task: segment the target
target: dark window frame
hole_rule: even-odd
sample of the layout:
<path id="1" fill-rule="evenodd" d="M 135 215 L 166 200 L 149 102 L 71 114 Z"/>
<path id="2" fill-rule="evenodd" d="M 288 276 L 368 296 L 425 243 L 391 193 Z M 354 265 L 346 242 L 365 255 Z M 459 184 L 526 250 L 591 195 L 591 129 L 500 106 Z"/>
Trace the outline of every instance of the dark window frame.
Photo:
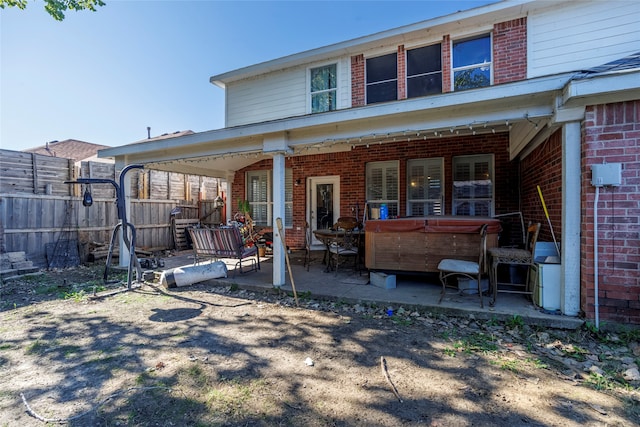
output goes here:
<path id="1" fill-rule="evenodd" d="M 386 54 L 366 59 L 365 74 L 365 82 L 366 104 L 371 104 L 398 100 L 398 75 L 397 52 Z"/>
<path id="2" fill-rule="evenodd" d="M 440 42 L 435 44 L 406 50 L 406 84 L 407 98 L 411 98 L 442 93 L 442 47 Z"/>

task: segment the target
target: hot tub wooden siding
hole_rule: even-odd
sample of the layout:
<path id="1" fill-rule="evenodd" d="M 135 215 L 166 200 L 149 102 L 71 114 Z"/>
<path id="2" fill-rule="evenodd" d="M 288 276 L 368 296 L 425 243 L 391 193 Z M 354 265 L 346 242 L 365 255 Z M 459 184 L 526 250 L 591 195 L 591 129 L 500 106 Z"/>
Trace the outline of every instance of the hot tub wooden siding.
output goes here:
<path id="1" fill-rule="evenodd" d="M 454 258 L 477 262 L 479 254 L 479 229 L 484 224 L 488 224 L 487 241 L 487 248 L 498 246 L 498 234 L 501 230 L 500 221 L 494 218 L 450 216 L 439 216 L 435 217 L 409 218 L 380 220 L 367 220 L 365 227 L 365 264 L 368 269 L 373 270 L 417 272 L 438 272 L 437 267 L 442 258 Z"/>

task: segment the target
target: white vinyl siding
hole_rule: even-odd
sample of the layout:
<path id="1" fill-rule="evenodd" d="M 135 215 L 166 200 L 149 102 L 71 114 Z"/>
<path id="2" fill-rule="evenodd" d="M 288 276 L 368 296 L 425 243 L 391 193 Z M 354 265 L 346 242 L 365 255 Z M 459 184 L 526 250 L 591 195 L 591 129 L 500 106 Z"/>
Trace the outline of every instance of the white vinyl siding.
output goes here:
<path id="1" fill-rule="evenodd" d="M 306 80 L 305 69 L 299 68 L 275 73 L 271 73 L 262 77 L 239 81 L 229 84 L 226 89 L 227 102 L 226 115 L 226 128 L 245 124 L 256 123 L 288 117 L 303 115 L 306 111 Z"/>
<path id="2" fill-rule="evenodd" d="M 308 87 L 308 70 L 315 64 L 309 64 L 309 66 L 292 68 L 269 73 L 259 77 L 229 83 L 226 88 L 226 115 L 225 126 L 230 127 L 304 115 L 310 112 L 308 105 L 309 92 Z M 349 108 L 351 104 L 350 58 L 342 58 L 338 62 L 338 88 L 337 109 Z"/>
<path id="3" fill-rule="evenodd" d="M 640 51 L 640 1 L 617 2 L 613 8 L 609 2 L 577 2 L 573 3 L 563 2 L 558 5 L 559 9 L 552 7 L 542 12 L 531 14 L 527 19 L 528 33 L 528 78 L 586 69 L 606 63 Z"/>

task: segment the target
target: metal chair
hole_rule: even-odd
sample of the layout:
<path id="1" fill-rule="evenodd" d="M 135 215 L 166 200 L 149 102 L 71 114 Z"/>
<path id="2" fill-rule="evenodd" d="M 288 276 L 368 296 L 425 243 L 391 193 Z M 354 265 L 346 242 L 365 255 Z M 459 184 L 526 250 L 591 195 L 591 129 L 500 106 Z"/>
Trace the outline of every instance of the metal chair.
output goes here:
<path id="1" fill-rule="evenodd" d="M 491 305 L 495 304 L 498 292 L 527 294 L 531 295 L 532 291 L 529 287 L 529 280 L 530 268 L 533 264 L 533 260 L 536 244 L 541 227 L 540 223 L 530 224 L 527 229 L 524 248 L 513 248 L 507 247 L 493 248 L 489 249 L 489 257 L 491 261 L 490 276 L 490 284 L 492 292 L 492 298 Z M 523 266 L 527 267 L 526 279 L 524 283 L 498 282 L 498 266 L 502 264 L 506 265 Z M 509 288 L 498 290 L 498 285 L 508 285 Z"/>
<path id="2" fill-rule="evenodd" d="M 340 217 L 334 226 L 334 230 L 341 232 L 336 235 L 328 247 L 329 263 L 333 263 L 336 276 L 340 264 L 341 258 L 354 258 L 354 269 L 358 271 L 358 263 L 360 251 L 360 231 L 354 231 L 358 226 L 358 222 L 355 218 L 347 217 Z"/>
<path id="3" fill-rule="evenodd" d="M 486 247 L 487 225 L 485 224 L 480 227 L 479 238 L 480 243 L 478 261 L 479 262 L 455 259 L 442 259 L 438 265 L 439 275 L 442 286 L 441 294 L 438 303 L 440 304 L 446 292 L 446 286 L 447 278 L 451 276 L 463 276 L 475 281 L 477 281 L 479 298 L 481 307 L 483 308 L 482 285 L 482 276 L 486 269 Z"/>
<path id="4" fill-rule="evenodd" d="M 334 230 L 352 230 L 357 227 L 359 226 L 358 220 L 354 217 L 340 217 L 336 222 L 333 227 Z"/>

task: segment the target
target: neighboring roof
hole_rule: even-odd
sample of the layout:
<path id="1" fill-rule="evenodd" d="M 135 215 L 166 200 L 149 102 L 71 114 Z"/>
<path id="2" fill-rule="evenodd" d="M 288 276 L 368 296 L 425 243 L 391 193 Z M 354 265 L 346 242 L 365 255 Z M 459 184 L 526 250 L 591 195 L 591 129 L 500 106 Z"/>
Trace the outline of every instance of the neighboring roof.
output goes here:
<path id="1" fill-rule="evenodd" d="M 596 67 L 591 68 L 587 70 L 583 70 L 571 79 L 574 80 L 579 80 L 608 74 L 640 70 L 640 52 L 638 52 L 627 56 Z"/>
<path id="2" fill-rule="evenodd" d="M 73 139 L 68 139 L 63 141 L 51 141 L 42 146 L 24 150 L 23 151 L 47 156 L 72 159 L 75 161 L 81 161 L 96 155 L 99 150 L 111 147 L 108 146 L 81 141 Z"/>
<path id="3" fill-rule="evenodd" d="M 186 130 L 182 131 L 177 131 L 173 133 L 165 133 L 161 135 L 154 137 L 147 138 L 142 140 L 136 141 L 131 144 L 134 144 L 144 142 L 154 141 L 161 140 L 189 135 L 193 134 L 195 133 L 191 130 Z"/>

